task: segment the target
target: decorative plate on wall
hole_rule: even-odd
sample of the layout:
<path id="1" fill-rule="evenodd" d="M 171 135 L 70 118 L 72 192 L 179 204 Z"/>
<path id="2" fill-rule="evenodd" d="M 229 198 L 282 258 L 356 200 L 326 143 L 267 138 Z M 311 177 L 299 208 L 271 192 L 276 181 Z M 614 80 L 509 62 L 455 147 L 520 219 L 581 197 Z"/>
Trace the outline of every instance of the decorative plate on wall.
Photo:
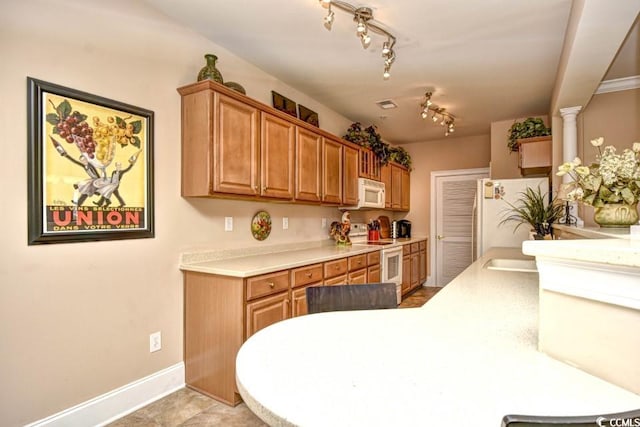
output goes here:
<path id="1" fill-rule="evenodd" d="M 270 214 L 265 211 L 258 211 L 254 216 L 252 220 L 251 227 L 251 231 L 254 238 L 260 241 L 265 240 L 269 235 L 271 231 L 272 226 Z"/>

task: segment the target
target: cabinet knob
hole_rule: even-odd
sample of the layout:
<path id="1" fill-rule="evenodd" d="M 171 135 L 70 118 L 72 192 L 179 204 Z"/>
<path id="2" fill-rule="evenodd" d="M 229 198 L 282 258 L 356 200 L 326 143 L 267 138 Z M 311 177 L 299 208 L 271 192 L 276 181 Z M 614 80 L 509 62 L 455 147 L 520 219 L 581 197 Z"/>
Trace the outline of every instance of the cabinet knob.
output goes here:
<path id="1" fill-rule="evenodd" d="M 313 277 L 312 276 L 312 272 L 308 272 L 307 274 L 306 272 L 306 277 L 309 278 Z"/>
<path id="2" fill-rule="evenodd" d="M 267 191 L 268 187 L 267 186 L 263 186 L 262 191 Z"/>
<path id="3" fill-rule="evenodd" d="M 445 236 L 439 235 L 436 236 L 437 240 L 441 240 L 445 238 Z"/>
<path id="4" fill-rule="evenodd" d="M 269 287 L 272 289 L 275 287 L 275 283 L 271 282 L 268 282 Z"/>

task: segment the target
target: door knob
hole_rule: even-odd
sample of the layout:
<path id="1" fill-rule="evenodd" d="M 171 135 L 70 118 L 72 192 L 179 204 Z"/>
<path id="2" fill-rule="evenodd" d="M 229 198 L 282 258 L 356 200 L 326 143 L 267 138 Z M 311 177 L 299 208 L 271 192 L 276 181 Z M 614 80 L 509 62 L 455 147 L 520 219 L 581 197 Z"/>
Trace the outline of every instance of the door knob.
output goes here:
<path id="1" fill-rule="evenodd" d="M 437 240 L 441 240 L 445 238 L 445 236 L 439 235 L 436 236 Z"/>

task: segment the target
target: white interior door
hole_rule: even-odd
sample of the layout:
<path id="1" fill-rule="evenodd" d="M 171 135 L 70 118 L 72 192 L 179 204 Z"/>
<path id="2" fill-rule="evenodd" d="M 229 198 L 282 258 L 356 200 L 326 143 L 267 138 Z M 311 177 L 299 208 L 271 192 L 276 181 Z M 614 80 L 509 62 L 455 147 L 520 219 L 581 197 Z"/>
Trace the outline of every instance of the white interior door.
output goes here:
<path id="1" fill-rule="evenodd" d="M 488 170 L 475 170 L 453 171 L 449 174 L 441 173 L 435 177 L 434 193 L 432 193 L 432 225 L 435 225 L 435 231 L 432 227 L 432 248 L 435 258 L 435 280 L 436 286 L 444 286 L 472 263 L 472 253 L 471 249 L 472 241 L 473 206 L 475 197 L 477 179 L 488 177 Z M 433 213 L 435 213 L 435 221 L 433 221 Z"/>

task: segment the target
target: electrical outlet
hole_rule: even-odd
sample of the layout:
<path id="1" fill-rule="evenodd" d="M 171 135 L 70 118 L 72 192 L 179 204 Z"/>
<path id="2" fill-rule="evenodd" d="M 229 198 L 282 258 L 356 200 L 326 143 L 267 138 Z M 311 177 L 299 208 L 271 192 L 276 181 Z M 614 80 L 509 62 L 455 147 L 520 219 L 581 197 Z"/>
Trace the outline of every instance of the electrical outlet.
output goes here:
<path id="1" fill-rule="evenodd" d="M 233 217 L 225 217 L 225 231 L 233 231 Z"/>
<path id="2" fill-rule="evenodd" d="M 283 217 L 282 222 L 283 231 L 288 229 L 288 217 Z"/>
<path id="3" fill-rule="evenodd" d="M 151 352 L 155 352 L 161 350 L 162 346 L 161 332 L 159 331 L 154 333 L 150 334 L 149 339 L 149 351 Z"/>
<path id="4" fill-rule="evenodd" d="M 322 228 L 326 228 L 327 226 L 327 220 L 326 218 L 322 218 L 321 222 L 321 226 Z"/>

